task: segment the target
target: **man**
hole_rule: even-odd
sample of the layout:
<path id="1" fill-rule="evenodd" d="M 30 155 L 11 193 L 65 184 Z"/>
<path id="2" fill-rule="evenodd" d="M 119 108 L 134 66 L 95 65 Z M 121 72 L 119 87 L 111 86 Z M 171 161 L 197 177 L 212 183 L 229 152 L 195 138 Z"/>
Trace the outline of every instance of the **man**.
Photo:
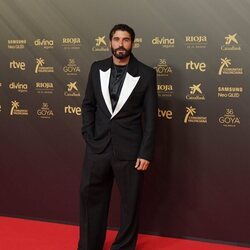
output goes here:
<path id="1" fill-rule="evenodd" d="M 140 62 L 131 53 L 135 36 L 133 29 L 124 24 L 114 25 L 110 33 L 110 45 L 113 56 L 107 59 L 93 63 L 90 70 L 85 96 L 82 107 L 83 115 L 83 126 L 82 131 L 86 144 L 86 150 L 83 174 L 81 182 L 80 214 L 80 237 L 78 250 L 102 250 L 105 240 L 108 212 L 111 192 L 114 178 L 121 195 L 121 226 L 111 250 L 131 250 L 135 249 L 138 231 L 138 212 L 143 180 L 143 172 L 147 169 L 152 158 L 157 104 L 156 81 L 156 74 L 154 70 Z"/>

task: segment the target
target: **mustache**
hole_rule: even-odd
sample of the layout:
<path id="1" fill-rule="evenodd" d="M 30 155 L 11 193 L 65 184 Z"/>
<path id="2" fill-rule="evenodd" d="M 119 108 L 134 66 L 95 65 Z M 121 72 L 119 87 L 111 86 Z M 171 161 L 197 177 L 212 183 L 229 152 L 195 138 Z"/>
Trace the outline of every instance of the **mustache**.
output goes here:
<path id="1" fill-rule="evenodd" d="M 116 52 L 119 50 L 128 51 L 122 46 L 114 50 Z"/>

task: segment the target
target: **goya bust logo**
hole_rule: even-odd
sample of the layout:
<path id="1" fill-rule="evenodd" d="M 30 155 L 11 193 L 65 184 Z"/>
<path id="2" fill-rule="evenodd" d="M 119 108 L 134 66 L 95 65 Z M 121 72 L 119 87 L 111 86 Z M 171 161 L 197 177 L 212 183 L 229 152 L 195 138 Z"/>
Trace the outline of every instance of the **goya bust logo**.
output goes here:
<path id="1" fill-rule="evenodd" d="M 235 127 L 239 125 L 240 125 L 240 118 L 234 114 L 234 110 L 230 108 L 228 108 L 223 116 L 219 117 L 219 123 L 220 123 L 225 127 Z"/>
<path id="2" fill-rule="evenodd" d="M 159 59 L 159 61 L 158 65 L 153 68 L 156 70 L 157 74 L 157 76 L 161 77 L 168 76 L 173 73 L 173 71 L 171 67 L 171 66 L 168 65 L 166 59 Z"/>
<path id="3" fill-rule="evenodd" d="M 80 74 L 80 68 L 76 63 L 75 59 L 69 59 L 68 63 L 67 65 L 63 67 L 63 71 L 68 75 L 78 75 L 79 72 Z"/>
<path id="4" fill-rule="evenodd" d="M 42 102 L 42 106 L 41 108 L 37 110 L 37 115 L 41 118 L 49 119 L 54 116 L 54 114 L 52 110 L 50 109 L 49 104 L 44 102 L 43 104 Z"/>

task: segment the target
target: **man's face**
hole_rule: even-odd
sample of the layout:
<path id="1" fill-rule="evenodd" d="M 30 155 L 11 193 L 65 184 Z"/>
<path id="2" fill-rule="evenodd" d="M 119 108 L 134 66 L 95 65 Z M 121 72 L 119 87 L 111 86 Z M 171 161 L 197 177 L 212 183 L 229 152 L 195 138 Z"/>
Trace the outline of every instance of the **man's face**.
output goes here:
<path id="1" fill-rule="evenodd" d="M 121 59 L 127 58 L 131 53 L 133 44 L 130 34 L 126 31 L 117 30 L 114 34 L 111 40 L 110 44 L 112 53 L 116 58 Z"/>

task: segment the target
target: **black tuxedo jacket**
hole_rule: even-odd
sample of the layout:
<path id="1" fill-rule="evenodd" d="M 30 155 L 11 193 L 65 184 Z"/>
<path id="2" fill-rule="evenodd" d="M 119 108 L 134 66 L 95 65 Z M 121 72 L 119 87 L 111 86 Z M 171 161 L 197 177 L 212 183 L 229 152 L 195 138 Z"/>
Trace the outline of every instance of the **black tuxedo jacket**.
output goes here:
<path id="1" fill-rule="evenodd" d="M 109 91 L 109 81 L 112 63 L 112 57 L 99 61 L 93 63 L 90 70 L 86 91 L 82 106 L 83 123 L 82 132 L 84 138 L 92 153 L 98 154 L 102 153 L 110 142 L 112 142 L 113 150 L 116 157 L 121 160 L 133 160 L 140 158 L 151 160 L 154 146 L 154 133 L 156 120 L 157 108 L 156 71 L 140 62 L 131 54 L 128 66 L 127 71 L 118 102 L 114 111 L 112 109 Z"/>

